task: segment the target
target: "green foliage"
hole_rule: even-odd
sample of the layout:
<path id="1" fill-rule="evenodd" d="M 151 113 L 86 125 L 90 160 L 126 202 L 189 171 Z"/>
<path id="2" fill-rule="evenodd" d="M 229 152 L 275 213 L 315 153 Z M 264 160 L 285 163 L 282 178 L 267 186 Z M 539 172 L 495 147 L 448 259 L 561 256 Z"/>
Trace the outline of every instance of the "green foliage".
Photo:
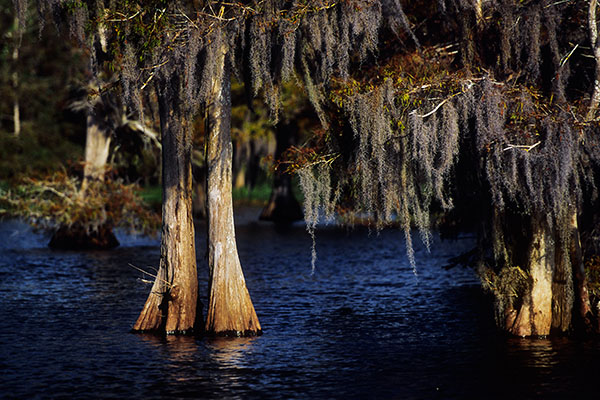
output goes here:
<path id="1" fill-rule="evenodd" d="M 234 81 L 231 88 L 232 94 L 232 109 L 231 113 L 232 139 L 235 142 L 248 141 L 252 139 L 261 138 L 269 139 L 273 137 L 274 128 L 273 123 L 269 118 L 268 111 L 258 99 L 252 99 L 251 110 L 244 100 L 245 92 L 244 86 L 239 81 Z"/>
<path id="2" fill-rule="evenodd" d="M 236 204 L 241 204 L 256 205 L 263 206 L 269 200 L 272 188 L 268 181 L 257 185 L 253 187 L 246 187 L 234 188 L 232 193 L 233 199 Z"/>
<path id="3" fill-rule="evenodd" d="M 17 138 L 10 132 L 0 131 L 0 180 L 12 180 L 27 176 L 38 177 L 55 171 L 65 165 L 65 161 L 81 159 L 81 145 L 68 140 L 57 130 L 60 126 L 47 125 L 47 129 L 43 131 L 34 130 L 34 122 L 27 122 L 22 125 L 21 135 Z"/>
<path id="4" fill-rule="evenodd" d="M 150 209 L 157 213 L 160 213 L 162 209 L 162 187 L 159 185 L 154 185 L 148 186 L 141 187 L 137 193 L 141 199 L 147 206 Z"/>
<path id="5" fill-rule="evenodd" d="M 121 227 L 146 234 L 156 234 L 160 221 L 157 214 L 149 210 L 138 194 L 140 188 L 135 185 L 127 185 L 118 180 L 112 180 L 89 182 L 85 189 L 80 189 L 81 183 L 78 179 L 67 175 L 63 170 L 43 179 L 26 178 L 20 183 L 0 191 L 0 216 L 9 216 L 23 218 L 36 227 L 47 229 L 75 226 L 82 227 L 88 232 L 95 231 L 104 226 Z"/>

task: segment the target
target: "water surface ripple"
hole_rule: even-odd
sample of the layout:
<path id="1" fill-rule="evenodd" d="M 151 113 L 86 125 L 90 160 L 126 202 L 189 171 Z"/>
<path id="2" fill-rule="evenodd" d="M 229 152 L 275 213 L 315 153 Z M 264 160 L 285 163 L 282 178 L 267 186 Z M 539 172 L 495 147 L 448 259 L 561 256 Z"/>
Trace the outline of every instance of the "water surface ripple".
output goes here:
<path id="1" fill-rule="evenodd" d="M 402 234 L 396 230 L 374 233 L 327 228 L 317 231 L 318 263 L 313 275 L 310 266 L 310 240 L 301 225 L 280 232 L 268 224 L 252 222 L 252 217 L 236 227 L 240 256 L 252 297 L 265 333 L 259 338 L 236 339 L 162 338 L 128 333 L 150 289 L 128 262 L 144 268 L 158 265 L 159 240 L 120 235 L 122 246 L 112 251 L 86 252 L 52 251 L 45 246 L 48 238 L 15 221 L 0 221 L 0 398 L 142 398 L 146 399 L 209 398 L 294 398 L 377 399 L 560 398 L 598 391 L 594 384 L 600 352 L 598 342 L 566 339 L 507 339 L 493 328 L 491 308 L 471 269 L 443 269 L 449 258 L 473 247 L 472 237 L 448 241 L 435 240 L 430 253 L 416 245 L 417 277 L 406 259 Z M 201 293 L 206 293 L 207 275 L 203 251 L 198 254 Z M 206 241 L 201 225 L 196 236 L 199 250 Z"/>

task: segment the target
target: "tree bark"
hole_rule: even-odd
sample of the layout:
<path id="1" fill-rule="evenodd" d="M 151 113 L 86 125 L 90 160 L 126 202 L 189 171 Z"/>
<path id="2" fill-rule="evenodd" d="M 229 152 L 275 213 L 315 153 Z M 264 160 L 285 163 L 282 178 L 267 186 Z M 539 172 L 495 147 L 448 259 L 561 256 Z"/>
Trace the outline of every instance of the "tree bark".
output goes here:
<path id="1" fill-rule="evenodd" d="M 589 121 L 594 119 L 596 111 L 600 102 L 600 41 L 598 41 L 598 32 L 596 12 L 597 10 L 597 0 L 590 0 L 588 15 L 588 26 L 590 34 L 590 41 L 596 63 L 595 72 L 595 77 L 593 93 L 591 99 L 586 118 Z"/>
<path id="2" fill-rule="evenodd" d="M 103 181 L 104 179 L 109 153 L 111 140 L 111 136 L 95 111 L 89 111 L 87 118 L 85 155 L 84 174 L 82 186 L 82 192 L 87 186 L 88 181 L 95 180 Z"/>
<path id="3" fill-rule="evenodd" d="M 561 333 L 566 333 L 571 327 L 573 317 L 574 295 L 573 275 L 572 260 L 569 249 L 569 243 L 572 239 L 570 234 L 556 241 L 555 252 L 555 265 L 552 283 L 552 330 Z"/>
<path id="4" fill-rule="evenodd" d="M 588 290 L 588 283 L 585 271 L 577 218 L 577 212 L 576 210 L 571 213 L 570 220 L 571 239 L 570 246 L 570 253 L 574 284 L 574 298 L 576 315 L 578 319 L 576 322 L 581 324 L 584 330 L 598 330 L 598 326 L 594 326 L 592 321 L 594 318 Z"/>
<path id="5" fill-rule="evenodd" d="M 218 335 L 256 335 L 261 333 L 261 328 L 245 282 L 236 246 L 232 198 L 232 147 L 230 122 L 231 114 L 231 96 L 229 67 L 226 60 L 226 50 L 222 47 L 217 61 L 219 73 L 214 77 L 211 96 L 212 102 L 208 108 L 208 140 L 207 144 L 208 190 L 207 208 L 208 214 L 209 301 L 205 328 L 207 333 Z"/>
<path id="6" fill-rule="evenodd" d="M 162 138 L 163 177 L 162 182 L 163 193 L 161 250 L 160 265 L 152 288 L 145 305 L 133 328 L 134 331 L 151 331 L 170 334 L 191 333 L 196 326 L 198 298 L 198 287 L 194 235 L 192 216 L 191 132 L 176 100 L 179 84 L 178 77 L 173 76 L 170 80 L 161 80 L 158 93 Z"/>
<path id="7" fill-rule="evenodd" d="M 528 289 L 525 294 L 520 308 L 512 325 L 507 328 L 509 332 L 518 336 L 544 336 L 549 334 L 552 324 L 552 282 L 555 257 L 551 234 L 545 222 L 538 220 L 534 220 L 530 248 L 528 258 L 529 263 L 528 270 L 530 277 Z"/>
<path id="8" fill-rule="evenodd" d="M 13 67 L 14 69 L 11 78 L 13 93 L 13 131 L 14 135 L 18 137 L 20 135 L 21 129 L 20 108 L 18 91 L 19 89 L 19 78 L 18 71 L 19 61 L 20 33 L 16 33 L 20 30 L 20 24 L 18 16 L 15 16 L 14 22 L 15 36 L 17 39 L 15 41 L 12 56 Z"/>

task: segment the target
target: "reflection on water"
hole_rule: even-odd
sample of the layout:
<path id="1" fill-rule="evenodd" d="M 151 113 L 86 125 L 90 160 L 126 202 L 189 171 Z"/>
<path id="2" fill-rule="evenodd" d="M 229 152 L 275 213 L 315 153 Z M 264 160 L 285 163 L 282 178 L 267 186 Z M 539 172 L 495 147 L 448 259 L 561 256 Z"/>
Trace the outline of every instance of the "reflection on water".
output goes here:
<path id="1" fill-rule="evenodd" d="M 146 298 L 149 289 L 129 263 L 140 266 L 157 265 L 159 254 L 158 239 L 119 238 L 124 245 L 110 252 L 54 252 L 45 247 L 47 238 L 14 222 L 0 224 L 0 393 L 3 398 L 238 398 L 382 398 L 386 399 L 545 398 L 577 398 L 589 389 L 594 391 L 600 347 L 596 341 L 577 341 L 569 339 L 509 339 L 495 332 L 489 300 L 482 295 L 472 270 L 443 268 L 449 258 L 471 248 L 473 239 L 434 243 L 431 254 L 416 246 L 418 277 L 407 264 L 400 232 L 386 230 L 379 235 L 331 229 L 317 231 L 318 265 L 313 275 L 310 266 L 310 241 L 301 225 L 282 232 L 251 220 L 237 228 L 240 253 L 249 288 L 265 334 L 256 338 L 225 338 L 161 337 L 128 333 Z M 206 264 L 199 252 L 201 294 L 206 292 Z M 198 229 L 198 245 L 205 243 L 203 229 Z"/>
<path id="2" fill-rule="evenodd" d="M 254 341 L 259 339 L 255 337 L 249 338 L 212 338 L 206 339 L 206 346 L 211 354 L 211 358 L 215 363 L 223 368 L 241 368 L 247 366 L 247 357 L 252 354 Z"/>
<path id="3" fill-rule="evenodd" d="M 508 354 L 510 357 L 522 358 L 525 366 L 540 368 L 551 368 L 559 362 L 558 354 L 558 350 L 565 345 L 566 339 L 558 339 L 552 340 L 548 338 L 537 338 L 533 339 L 517 338 L 508 339 L 509 346 L 507 346 Z"/>

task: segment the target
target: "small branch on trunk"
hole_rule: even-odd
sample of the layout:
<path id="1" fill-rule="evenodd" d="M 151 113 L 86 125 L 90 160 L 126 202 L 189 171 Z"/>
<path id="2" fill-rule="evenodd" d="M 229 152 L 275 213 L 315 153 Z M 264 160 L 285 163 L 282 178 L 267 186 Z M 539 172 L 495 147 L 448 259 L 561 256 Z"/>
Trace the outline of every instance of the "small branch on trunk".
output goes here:
<path id="1" fill-rule="evenodd" d="M 567 55 L 563 57 L 560 63 L 560 68 L 562 68 L 566 63 L 579 46 L 577 43 Z"/>
<path id="2" fill-rule="evenodd" d="M 532 150 L 534 148 L 541 144 L 541 141 L 539 141 L 532 145 L 518 145 L 508 144 L 508 146 L 507 147 L 502 150 L 505 151 L 513 149 L 522 149 L 528 152 Z"/>
<path id="3" fill-rule="evenodd" d="M 472 88 L 474 84 L 471 80 L 465 80 L 467 81 L 463 82 L 465 84 L 466 88 L 459 92 L 454 94 L 443 100 L 432 110 L 429 112 L 425 114 L 417 114 L 417 110 L 415 110 L 411 111 L 411 114 L 415 114 L 417 116 L 421 118 L 426 118 L 432 115 L 438 111 L 444 104 L 453 98 L 459 95 L 464 94 Z M 428 85 L 425 85 L 421 87 L 423 88 Z"/>
<path id="4" fill-rule="evenodd" d="M 160 280 L 164 283 L 169 287 L 173 286 L 172 285 L 171 283 L 163 279 L 158 277 L 158 275 L 150 273 L 130 263 L 128 263 L 129 266 L 143 273 L 144 274 Z M 142 282 L 146 283 L 150 281 L 147 281 L 142 279 Z"/>

